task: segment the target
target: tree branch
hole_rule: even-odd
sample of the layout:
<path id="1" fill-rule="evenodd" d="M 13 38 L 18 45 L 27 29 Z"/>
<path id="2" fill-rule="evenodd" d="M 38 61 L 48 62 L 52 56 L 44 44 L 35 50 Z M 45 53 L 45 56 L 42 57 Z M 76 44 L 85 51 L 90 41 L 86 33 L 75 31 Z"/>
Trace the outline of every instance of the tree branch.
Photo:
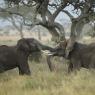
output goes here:
<path id="1" fill-rule="evenodd" d="M 53 14 L 53 20 L 55 20 L 55 19 L 62 10 L 66 7 L 67 3 L 62 3 L 56 10 Z"/>

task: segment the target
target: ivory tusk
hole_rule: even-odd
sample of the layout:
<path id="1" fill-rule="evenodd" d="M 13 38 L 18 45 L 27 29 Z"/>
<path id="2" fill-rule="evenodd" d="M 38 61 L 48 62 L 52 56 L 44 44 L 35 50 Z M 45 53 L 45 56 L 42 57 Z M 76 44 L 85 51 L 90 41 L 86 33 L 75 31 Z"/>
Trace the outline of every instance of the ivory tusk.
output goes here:
<path id="1" fill-rule="evenodd" d="M 46 51 L 41 50 L 41 52 L 47 55 L 54 55 L 52 53 L 46 50 Z"/>

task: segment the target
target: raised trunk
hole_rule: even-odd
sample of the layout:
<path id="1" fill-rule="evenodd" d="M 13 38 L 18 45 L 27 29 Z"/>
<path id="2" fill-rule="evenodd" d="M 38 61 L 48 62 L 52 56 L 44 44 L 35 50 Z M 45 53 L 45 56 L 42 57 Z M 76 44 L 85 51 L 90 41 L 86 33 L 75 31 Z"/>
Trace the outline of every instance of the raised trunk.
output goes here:
<path id="1" fill-rule="evenodd" d="M 52 47 L 44 45 L 40 45 L 39 49 L 40 48 L 42 50 L 48 50 L 52 52 L 54 49 Z"/>

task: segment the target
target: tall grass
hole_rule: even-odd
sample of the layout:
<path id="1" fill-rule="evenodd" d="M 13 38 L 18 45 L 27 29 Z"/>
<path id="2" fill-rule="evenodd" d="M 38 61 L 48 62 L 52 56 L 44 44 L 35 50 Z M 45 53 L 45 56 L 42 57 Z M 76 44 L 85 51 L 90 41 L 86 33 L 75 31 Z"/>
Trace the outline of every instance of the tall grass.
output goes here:
<path id="1" fill-rule="evenodd" d="M 55 72 L 50 72 L 48 66 L 47 68 L 47 64 L 45 62 L 38 64 L 33 62 L 31 63 L 30 64 L 30 68 L 32 72 L 32 75 L 30 76 L 19 76 L 17 70 L 18 69 L 13 70 L 0 74 L 0 95 L 95 95 L 95 73 L 94 71 L 90 71 L 85 69 L 82 69 L 76 73 L 74 73 L 68 74 L 66 70 L 67 68 L 68 67 L 64 64 L 60 64 L 62 63 L 54 62 L 57 64 L 52 64 L 56 67 L 54 71 Z"/>

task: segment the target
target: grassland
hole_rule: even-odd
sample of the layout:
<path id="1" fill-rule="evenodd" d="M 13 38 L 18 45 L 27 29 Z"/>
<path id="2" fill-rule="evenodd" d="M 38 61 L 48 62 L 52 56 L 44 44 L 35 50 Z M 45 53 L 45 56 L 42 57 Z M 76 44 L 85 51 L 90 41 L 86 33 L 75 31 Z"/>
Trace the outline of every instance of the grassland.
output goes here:
<path id="1" fill-rule="evenodd" d="M 55 68 L 53 72 L 50 72 L 48 66 L 47 67 L 45 56 L 44 56 L 41 61 L 40 63 L 37 63 L 29 61 L 29 63 L 32 74 L 31 76 L 19 76 L 18 73 L 18 69 L 8 71 L 4 73 L 0 74 L 0 95 L 95 95 L 95 71 L 92 70 L 90 71 L 86 69 L 82 69 L 76 73 L 67 74 L 67 68 L 68 64 L 62 59 L 55 58 L 57 59 L 53 60 L 53 64 L 54 68 Z"/>
<path id="2" fill-rule="evenodd" d="M 32 75 L 30 76 L 20 76 L 18 75 L 18 71 L 17 69 L 13 70 L 0 74 L 0 95 L 95 95 L 95 73 L 94 71 L 90 71 L 85 69 L 81 69 L 81 70 L 76 73 L 78 74 L 74 73 L 68 74 L 67 71 L 67 66 L 68 65 L 59 63 L 56 61 L 54 65 L 55 67 L 55 68 L 54 72 L 50 72 L 46 63 L 46 62 L 41 61 L 44 63 L 40 63 L 30 62 L 29 63 L 32 73 Z"/>

